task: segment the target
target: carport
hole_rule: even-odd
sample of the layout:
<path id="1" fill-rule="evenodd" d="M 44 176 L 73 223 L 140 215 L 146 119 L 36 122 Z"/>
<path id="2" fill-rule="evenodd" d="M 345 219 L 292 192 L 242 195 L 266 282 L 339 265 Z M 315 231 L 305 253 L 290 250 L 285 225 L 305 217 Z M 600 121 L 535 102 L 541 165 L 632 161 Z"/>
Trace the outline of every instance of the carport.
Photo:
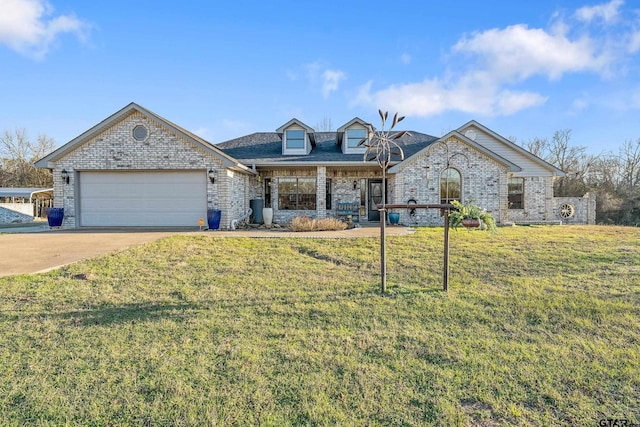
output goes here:
<path id="1" fill-rule="evenodd" d="M 0 207 L 36 217 L 46 217 L 46 208 L 53 206 L 53 188 L 23 188 L 5 187 L 0 189 Z M 31 204 L 31 208 L 27 207 Z"/>

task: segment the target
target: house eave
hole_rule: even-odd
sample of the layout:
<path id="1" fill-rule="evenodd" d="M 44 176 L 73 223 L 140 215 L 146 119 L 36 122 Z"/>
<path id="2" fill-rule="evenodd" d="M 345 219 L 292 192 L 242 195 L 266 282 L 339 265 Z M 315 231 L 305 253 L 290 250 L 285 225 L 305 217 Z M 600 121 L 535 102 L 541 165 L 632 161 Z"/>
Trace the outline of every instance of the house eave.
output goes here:
<path id="1" fill-rule="evenodd" d="M 258 167 L 266 168 L 275 167 L 281 168 L 286 167 L 317 167 L 321 166 L 330 167 L 348 167 L 367 168 L 374 167 L 379 169 L 377 163 L 372 162 L 356 161 L 322 162 L 311 162 L 307 161 L 295 162 L 268 162 L 252 161 L 251 163 Z"/>

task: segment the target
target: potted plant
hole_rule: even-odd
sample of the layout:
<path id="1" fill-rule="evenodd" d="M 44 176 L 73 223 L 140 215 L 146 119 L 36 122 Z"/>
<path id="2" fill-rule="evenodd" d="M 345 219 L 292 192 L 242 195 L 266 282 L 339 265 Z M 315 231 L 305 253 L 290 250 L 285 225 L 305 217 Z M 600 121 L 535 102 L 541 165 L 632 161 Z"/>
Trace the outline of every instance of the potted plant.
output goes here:
<path id="1" fill-rule="evenodd" d="M 388 215 L 389 223 L 392 225 L 398 225 L 400 220 L 400 213 L 396 212 L 389 212 Z"/>
<path id="2" fill-rule="evenodd" d="M 496 230 L 496 224 L 495 219 L 492 214 L 470 202 L 463 204 L 458 201 L 453 201 L 450 203 L 454 206 L 455 210 L 449 213 L 449 224 L 451 228 L 456 229 L 461 225 L 467 228 L 476 228 L 485 229 L 495 232 Z"/>

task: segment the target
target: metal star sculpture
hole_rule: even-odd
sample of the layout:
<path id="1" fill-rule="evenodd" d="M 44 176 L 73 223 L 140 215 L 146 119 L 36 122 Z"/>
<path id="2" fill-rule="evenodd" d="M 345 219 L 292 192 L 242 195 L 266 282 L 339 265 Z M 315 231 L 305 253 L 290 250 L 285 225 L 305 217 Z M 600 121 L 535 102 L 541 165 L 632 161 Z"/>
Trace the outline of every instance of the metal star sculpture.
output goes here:
<path id="1" fill-rule="evenodd" d="M 398 113 L 395 113 L 391 127 L 387 130 L 384 129 L 386 121 L 388 117 L 388 112 L 383 112 L 379 109 L 382 125 L 381 130 L 376 130 L 370 123 L 368 131 L 369 137 L 360 141 L 358 145 L 367 147 L 364 157 L 364 161 L 376 161 L 384 172 L 389 167 L 393 157 L 399 158 L 400 160 L 404 160 L 404 154 L 402 148 L 394 141 L 405 135 L 410 135 L 408 131 L 403 131 L 392 133 L 394 127 L 405 118 L 404 116 L 398 117 Z"/>

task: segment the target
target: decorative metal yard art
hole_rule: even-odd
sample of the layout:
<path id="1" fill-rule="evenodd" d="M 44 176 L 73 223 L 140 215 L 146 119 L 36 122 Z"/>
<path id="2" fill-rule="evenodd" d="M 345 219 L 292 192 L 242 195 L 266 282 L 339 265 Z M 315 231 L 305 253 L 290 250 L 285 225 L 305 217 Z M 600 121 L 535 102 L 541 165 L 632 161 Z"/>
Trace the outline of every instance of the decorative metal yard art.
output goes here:
<path id="1" fill-rule="evenodd" d="M 383 295 L 386 291 L 386 242 L 385 238 L 386 210 L 386 172 L 393 160 L 404 160 L 404 154 L 402 148 L 394 141 L 405 135 L 409 135 L 408 131 L 401 131 L 392 133 L 393 128 L 406 117 L 398 117 L 397 111 L 394 116 L 392 124 L 388 130 L 384 129 L 386 121 L 388 117 L 388 112 L 379 111 L 382 123 L 381 130 L 377 130 L 369 123 L 368 137 L 359 142 L 358 146 L 364 146 L 367 148 L 364 156 L 364 161 L 376 161 L 382 170 L 382 202 L 378 209 L 380 213 L 381 250 L 381 292 Z"/>
<path id="2" fill-rule="evenodd" d="M 369 138 L 361 140 L 358 144 L 367 147 L 364 157 L 365 161 L 376 161 L 382 170 L 382 204 L 377 206 L 380 212 L 381 246 L 381 294 L 386 293 L 386 252 L 385 229 L 387 209 L 406 209 L 410 210 L 421 209 L 440 209 L 444 218 L 443 288 L 444 292 L 448 291 L 449 275 L 449 214 L 454 206 L 448 203 L 440 204 L 386 204 L 386 172 L 393 160 L 404 160 L 404 154 L 402 148 L 394 141 L 410 133 L 406 131 L 392 132 L 393 128 L 405 117 L 398 117 L 397 112 L 394 116 L 391 127 L 385 131 L 384 127 L 389 113 L 379 110 L 383 128 L 377 132 L 369 123 Z M 450 160 L 455 156 L 463 153 L 448 154 L 448 146 L 444 144 L 447 151 L 447 168 L 450 164 Z"/>

